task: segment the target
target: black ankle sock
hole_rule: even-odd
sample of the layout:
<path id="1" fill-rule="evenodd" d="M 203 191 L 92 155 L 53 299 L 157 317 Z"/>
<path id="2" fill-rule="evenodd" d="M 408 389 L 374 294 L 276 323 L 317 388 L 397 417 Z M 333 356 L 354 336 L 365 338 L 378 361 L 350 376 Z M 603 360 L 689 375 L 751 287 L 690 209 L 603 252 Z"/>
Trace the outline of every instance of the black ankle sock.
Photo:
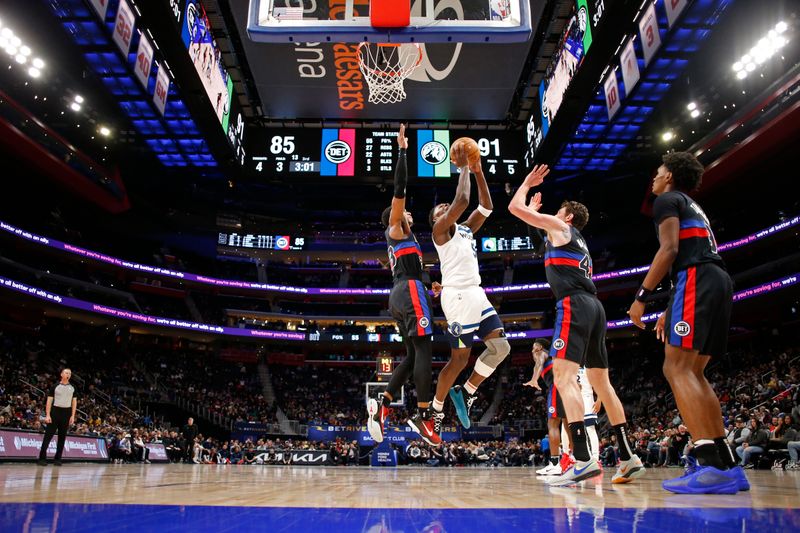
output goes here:
<path id="1" fill-rule="evenodd" d="M 617 441 L 619 450 L 620 458 L 623 462 L 631 459 L 631 451 L 629 446 L 629 442 L 627 436 L 627 432 L 624 424 L 618 424 L 613 427 Z"/>
<path id="2" fill-rule="evenodd" d="M 579 422 L 569 423 L 569 429 L 572 440 L 573 448 L 573 454 L 576 460 L 584 462 L 591 460 L 584 421 Z"/>
<path id="3" fill-rule="evenodd" d="M 737 465 L 737 463 L 734 457 L 731 449 L 727 441 L 724 437 L 718 437 L 714 439 L 714 441 L 719 455 L 722 462 L 727 468 L 731 468 Z"/>
<path id="4" fill-rule="evenodd" d="M 728 469 L 721 458 L 715 443 L 711 442 L 706 444 L 695 446 L 694 451 L 698 464 L 702 466 L 710 466 L 722 470 Z"/>
<path id="5" fill-rule="evenodd" d="M 557 466 L 559 463 L 559 457 L 555 456 L 551 456 L 550 458 L 550 462 L 553 466 Z"/>

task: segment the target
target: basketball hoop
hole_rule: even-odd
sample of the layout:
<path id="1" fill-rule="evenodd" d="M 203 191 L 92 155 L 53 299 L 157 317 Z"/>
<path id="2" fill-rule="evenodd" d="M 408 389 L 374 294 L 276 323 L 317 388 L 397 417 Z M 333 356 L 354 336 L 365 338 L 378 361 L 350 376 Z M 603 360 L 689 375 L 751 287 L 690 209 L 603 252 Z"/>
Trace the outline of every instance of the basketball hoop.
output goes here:
<path id="1" fill-rule="evenodd" d="M 358 47 L 360 69 L 368 85 L 369 91 L 368 102 L 375 104 L 391 104 L 399 102 L 406 98 L 404 87 L 404 82 L 421 62 L 423 53 L 420 45 L 416 43 L 407 44 L 377 43 L 361 42 Z"/>

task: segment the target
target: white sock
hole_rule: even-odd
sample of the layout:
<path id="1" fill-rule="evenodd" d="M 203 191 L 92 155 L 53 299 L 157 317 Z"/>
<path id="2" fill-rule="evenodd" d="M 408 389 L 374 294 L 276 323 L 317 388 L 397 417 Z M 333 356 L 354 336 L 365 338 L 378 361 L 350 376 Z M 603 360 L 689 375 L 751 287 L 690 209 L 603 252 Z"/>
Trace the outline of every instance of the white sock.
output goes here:
<path id="1" fill-rule="evenodd" d="M 586 430 L 589 440 L 590 448 L 590 452 L 594 460 L 597 461 L 599 460 L 599 440 L 596 429 L 596 425 L 586 426 Z"/>
<path id="2" fill-rule="evenodd" d="M 443 410 L 444 403 L 435 398 L 434 397 L 432 404 L 434 410 L 438 412 L 442 412 Z"/>
<path id="3" fill-rule="evenodd" d="M 474 386 L 468 381 L 464 384 L 463 388 L 471 395 L 474 395 L 477 389 L 478 388 Z"/>

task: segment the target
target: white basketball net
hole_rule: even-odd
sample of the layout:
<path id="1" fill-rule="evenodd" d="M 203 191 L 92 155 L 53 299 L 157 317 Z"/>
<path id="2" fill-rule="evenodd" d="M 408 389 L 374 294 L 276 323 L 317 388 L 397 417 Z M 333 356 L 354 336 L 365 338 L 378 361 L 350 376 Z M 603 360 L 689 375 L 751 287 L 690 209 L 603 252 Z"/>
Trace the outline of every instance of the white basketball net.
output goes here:
<path id="1" fill-rule="evenodd" d="M 378 44 L 363 42 L 359 46 L 359 63 L 361 71 L 368 85 L 369 91 L 368 102 L 375 104 L 390 104 L 400 102 L 406 98 L 404 87 L 404 82 L 421 62 L 422 58 L 422 50 L 419 44 L 414 43 L 399 45 Z"/>

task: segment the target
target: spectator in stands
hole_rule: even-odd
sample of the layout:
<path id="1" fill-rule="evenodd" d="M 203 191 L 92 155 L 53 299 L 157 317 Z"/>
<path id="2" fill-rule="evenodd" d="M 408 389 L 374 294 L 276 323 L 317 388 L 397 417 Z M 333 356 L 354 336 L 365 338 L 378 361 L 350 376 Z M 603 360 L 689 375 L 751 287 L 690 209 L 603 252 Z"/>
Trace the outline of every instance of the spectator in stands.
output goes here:
<path id="1" fill-rule="evenodd" d="M 131 438 L 131 444 L 134 458 L 139 462 L 142 462 L 146 464 L 150 464 L 149 456 L 150 450 L 146 446 L 142 437 L 138 429 L 134 429 Z"/>
<path id="2" fill-rule="evenodd" d="M 680 464 L 681 458 L 687 453 L 687 446 L 689 443 L 691 436 L 688 432 L 687 428 L 682 424 L 678 426 L 678 431 L 673 434 L 670 444 L 669 455 L 669 464 L 674 465 Z"/>
<path id="3" fill-rule="evenodd" d="M 123 432 L 119 432 L 112 446 L 112 456 L 116 462 L 122 463 L 123 462 L 129 462 L 133 459 L 133 454 L 129 435 L 124 434 Z"/>
<path id="4" fill-rule="evenodd" d="M 760 456 L 764 452 L 769 440 L 769 433 L 762 425 L 760 421 L 755 418 L 750 420 L 750 434 L 743 444 L 736 448 L 736 452 L 741 460 L 741 466 L 748 468 L 753 468 L 754 464 L 752 462 L 754 454 Z"/>

